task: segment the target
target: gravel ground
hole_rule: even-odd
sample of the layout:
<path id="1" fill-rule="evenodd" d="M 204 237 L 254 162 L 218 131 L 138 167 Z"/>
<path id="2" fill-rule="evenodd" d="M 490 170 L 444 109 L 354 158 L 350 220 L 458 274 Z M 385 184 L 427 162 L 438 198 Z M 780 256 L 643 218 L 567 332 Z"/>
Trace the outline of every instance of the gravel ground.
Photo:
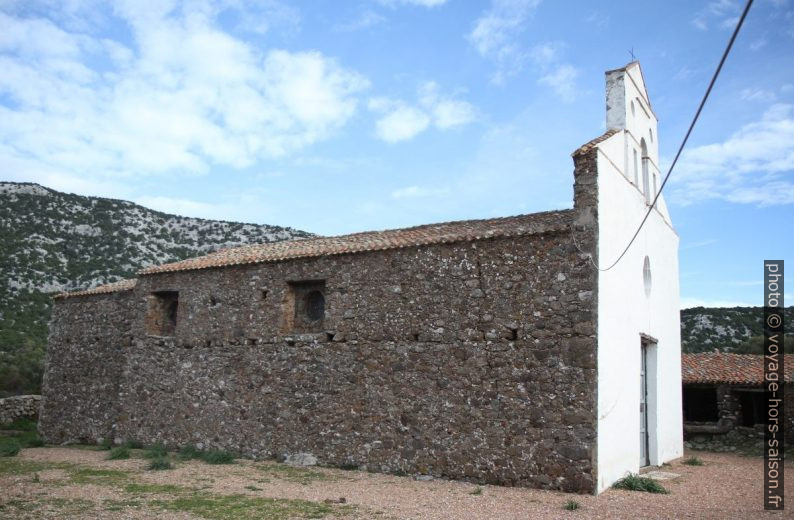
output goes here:
<path id="1" fill-rule="evenodd" d="M 165 511 L 151 502 L 160 499 L 175 499 L 166 492 L 132 496 L 125 485 L 132 482 L 160 489 L 170 486 L 220 497 L 239 495 L 252 498 L 299 499 L 327 505 L 333 503 L 335 514 L 328 518 L 435 519 L 561 519 L 576 518 L 601 519 L 643 518 L 652 519 L 715 519 L 794 518 L 794 515 L 762 511 L 762 492 L 761 459 L 721 453 L 687 452 L 704 460 L 704 466 L 685 466 L 679 460 L 662 470 L 680 474 L 678 478 L 661 482 L 672 493 L 661 495 L 610 489 L 597 497 L 527 489 L 484 486 L 443 480 L 417 481 L 412 478 L 317 468 L 294 468 L 270 462 L 238 461 L 235 465 L 212 466 L 197 461 L 177 462 L 174 470 L 145 471 L 146 460 L 106 461 L 107 452 L 73 448 L 36 448 L 23 450 L 15 459 L 15 464 L 62 465 L 35 471 L 0 472 L 0 518 L 156 519 L 161 520 L 178 520 L 207 517 L 188 512 Z M 75 468 L 91 468 L 98 471 L 96 479 L 78 483 L 74 481 Z M 786 493 L 789 500 L 794 500 L 794 463 L 789 460 Z M 569 511 L 562 508 L 570 499 L 579 503 L 579 510 Z M 115 477 L 102 477 L 102 470 Z M 342 497 L 346 505 L 336 506 Z"/>

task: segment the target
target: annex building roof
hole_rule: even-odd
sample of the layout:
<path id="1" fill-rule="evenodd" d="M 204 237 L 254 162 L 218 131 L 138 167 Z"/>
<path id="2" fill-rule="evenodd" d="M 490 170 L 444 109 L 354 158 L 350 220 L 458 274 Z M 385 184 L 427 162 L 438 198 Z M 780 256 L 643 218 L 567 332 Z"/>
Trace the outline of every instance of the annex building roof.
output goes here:
<path id="1" fill-rule="evenodd" d="M 706 353 L 682 354 L 682 382 L 686 384 L 701 383 L 746 384 L 759 385 L 764 383 L 764 360 L 762 355 L 756 354 L 738 354 L 719 352 L 710 352 Z M 790 383 L 794 378 L 794 355 L 785 355 L 784 361 L 785 381 Z"/>

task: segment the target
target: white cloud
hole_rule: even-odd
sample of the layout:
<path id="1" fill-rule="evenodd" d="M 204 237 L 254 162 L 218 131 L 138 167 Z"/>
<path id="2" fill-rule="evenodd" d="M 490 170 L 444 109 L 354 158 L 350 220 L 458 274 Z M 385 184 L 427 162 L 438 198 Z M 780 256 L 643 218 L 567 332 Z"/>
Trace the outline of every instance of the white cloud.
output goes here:
<path id="1" fill-rule="evenodd" d="M 446 130 L 468 124 L 476 118 L 476 110 L 470 103 L 440 94 L 438 85 L 434 82 L 426 82 L 419 87 L 417 106 L 401 101 L 382 97 L 369 99 L 368 108 L 374 112 L 383 114 L 376 123 L 376 134 L 384 141 L 393 143 L 410 139 L 429 128 L 431 124 L 440 130 Z"/>
<path id="2" fill-rule="evenodd" d="M 472 29 L 468 35 L 468 39 L 480 55 L 495 61 L 497 69 L 492 79 L 496 84 L 501 84 L 509 77 L 519 72 L 525 65 L 527 58 L 527 53 L 520 43 L 519 37 L 525 29 L 526 22 L 539 4 L 541 0 L 492 0 L 489 8 L 476 20 Z"/>
<path id="3" fill-rule="evenodd" d="M 761 37 L 761 38 L 754 40 L 749 46 L 751 50 L 756 51 L 761 49 L 767 45 L 768 41 L 765 37 Z"/>
<path id="4" fill-rule="evenodd" d="M 556 94 L 565 102 L 573 102 L 576 90 L 575 85 L 575 81 L 578 75 L 578 71 L 572 66 L 568 64 L 563 64 L 558 66 L 553 70 L 539 79 L 539 83 L 547 86 L 553 89 Z"/>
<path id="5" fill-rule="evenodd" d="M 435 125 L 442 130 L 467 124 L 475 118 L 475 112 L 473 106 L 467 102 L 452 100 L 441 101 L 431 109 L 432 111 Z"/>
<path id="6" fill-rule="evenodd" d="M 530 53 L 531 58 L 535 64 L 541 67 L 547 67 L 552 65 L 558 60 L 563 47 L 561 43 L 557 42 L 547 42 L 545 43 L 539 44 L 533 47 Z"/>
<path id="7" fill-rule="evenodd" d="M 744 89 L 740 92 L 740 98 L 744 100 L 751 101 L 761 101 L 767 103 L 772 102 L 776 100 L 776 95 L 772 92 L 768 90 L 760 88 L 750 88 Z"/>
<path id="8" fill-rule="evenodd" d="M 601 12 L 595 11 L 588 16 L 585 20 L 590 25 L 599 29 L 603 29 L 609 25 L 610 21 L 610 16 Z"/>
<path id="9" fill-rule="evenodd" d="M 357 17 L 347 22 L 341 23 L 334 25 L 333 29 L 338 32 L 350 32 L 368 29 L 386 21 L 386 18 L 370 10 L 366 10 Z"/>
<path id="10" fill-rule="evenodd" d="M 731 202 L 767 206 L 794 203 L 794 121 L 794 105 L 777 104 L 770 107 L 759 120 L 743 126 L 723 142 L 695 147 L 685 152 L 671 178 L 672 188 L 671 199 L 681 204 L 688 204 L 711 199 L 719 199 Z"/>
<path id="11" fill-rule="evenodd" d="M 422 132 L 427 128 L 430 123 L 430 118 L 425 112 L 413 107 L 399 104 L 382 117 L 376 123 L 376 133 L 382 140 L 392 143 L 410 139 Z"/>
<path id="12" fill-rule="evenodd" d="M 496 70 L 490 81 L 500 86 L 510 77 L 521 72 L 528 63 L 533 64 L 538 77 L 539 84 L 549 87 L 566 102 L 572 101 L 576 93 L 575 82 L 578 72 L 576 68 L 560 59 L 565 45 L 560 42 L 546 42 L 537 44 L 530 48 L 526 47 L 521 41 L 521 36 L 525 29 L 528 21 L 541 0 L 492 0 L 490 8 L 477 19 L 467 38 L 480 55 L 495 62 Z"/>
<path id="13" fill-rule="evenodd" d="M 704 8 L 697 12 L 692 20 L 693 25 L 700 30 L 708 30 L 713 23 L 723 28 L 732 28 L 736 25 L 737 16 L 740 10 L 740 3 L 736 0 L 716 0 L 708 3 Z"/>
<path id="14" fill-rule="evenodd" d="M 476 111 L 473 105 L 467 102 L 459 100 L 443 95 L 439 91 L 439 87 L 436 82 L 430 81 L 420 86 L 419 91 L 419 102 L 432 116 L 433 122 L 437 128 L 444 130 L 465 125 L 473 121 L 476 117 Z"/>
<path id="15" fill-rule="evenodd" d="M 356 111 L 358 94 L 369 87 L 366 78 L 318 52 L 291 52 L 274 49 L 263 51 L 222 30 L 215 18 L 225 4 L 161 2 L 144 3 L 136 1 L 118 4 L 102 23 L 123 24 L 132 35 L 132 41 L 107 40 L 108 26 L 104 24 L 90 33 L 71 30 L 44 18 L 29 18 L 0 13 L 0 69 L 0 94 L 8 101 L 0 105 L 0 137 L 2 162 L 25 163 L 32 171 L 57 172 L 62 176 L 105 182 L 117 177 L 178 172 L 204 172 L 214 165 L 243 167 L 257 160 L 282 156 L 329 137 L 349 120 Z M 51 18 L 68 17 L 62 11 Z"/>

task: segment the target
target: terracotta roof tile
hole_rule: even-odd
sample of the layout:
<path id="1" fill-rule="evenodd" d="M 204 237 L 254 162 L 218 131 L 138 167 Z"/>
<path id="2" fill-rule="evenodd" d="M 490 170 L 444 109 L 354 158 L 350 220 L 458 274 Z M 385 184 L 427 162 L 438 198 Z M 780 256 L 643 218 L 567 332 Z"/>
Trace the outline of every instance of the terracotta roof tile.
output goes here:
<path id="1" fill-rule="evenodd" d="M 572 219 L 572 210 L 561 210 L 494 219 L 461 221 L 426 225 L 408 228 L 383 231 L 366 232 L 334 237 L 324 237 L 251 245 L 221 250 L 204 256 L 147 268 L 140 271 L 139 275 L 210 268 L 234 265 L 273 262 L 291 259 L 326 256 L 401 248 L 432 244 L 447 243 L 502 237 L 526 235 L 564 230 L 569 227 Z"/>
<path id="2" fill-rule="evenodd" d="M 610 129 L 600 136 L 595 138 L 581 146 L 572 153 L 572 157 L 588 152 L 602 142 L 614 135 L 621 131 L 620 130 Z"/>
<path id="3" fill-rule="evenodd" d="M 98 286 L 84 290 L 59 293 L 53 297 L 57 299 L 61 299 L 78 296 L 83 296 L 108 293 L 131 290 L 137 285 L 137 279 L 127 279 L 112 283 Z"/>
<path id="4" fill-rule="evenodd" d="M 717 352 L 712 353 L 682 354 L 682 383 L 718 383 L 741 384 L 762 384 L 764 379 L 764 373 L 763 356 L 752 354 L 737 354 Z M 785 379 L 788 383 L 794 380 L 794 355 L 785 355 L 784 362 Z"/>

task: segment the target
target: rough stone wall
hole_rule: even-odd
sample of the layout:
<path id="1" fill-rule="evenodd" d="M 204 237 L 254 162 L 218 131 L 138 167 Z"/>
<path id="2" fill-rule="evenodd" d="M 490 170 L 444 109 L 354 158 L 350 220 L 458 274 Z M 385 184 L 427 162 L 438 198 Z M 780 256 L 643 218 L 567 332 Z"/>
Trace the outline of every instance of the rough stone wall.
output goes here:
<path id="1" fill-rule="evenodd" d="M 112 437 L 177 447 L 186 444 L 231 450 L 256 458 L 284 458 L 310 453 L 322 464 L 384 472 L 415 473 L 490 483 L 593 492 L 596 479 L 596 347 L 597 275 L 584 252 L 596 250 L 596 168 L 594 151 L 576 157 L 575 209 L 553 214 L 568 231 L 241 266 L 143 276 L 133 291 L 57 301 L 54 309 L 46 378 L 42 433 L 48 441 Z M 322 282 L 325 308 L 320 330 L 295 329 L 296 288 L 302 282 Z M 169 337 L 147 335 L 151 294 L 178 291 L 177 328 Z"/>
<path id="2" fill-rule="evenodd" d="M 57 300 L 53 308 L 43 386 L 44 401 L 39 422 L 40 435 L 51 443 L 78 441 L 96 442 L 111 434 L 119 414 L 118 394 L 124 371 L 126 354 L 131 344 L 131 291 Z"/>
<path id="3" fill-rule="evenodd" d="M 762 423 L 751 427 L 741 426 L 742 409 L 737 393 L 752 387 L 716 384 L 717 402 L 718 422 L 713 423 L 695 422 L 686 422 L 684 434 L 687 448 L 717 451 L 733 451 L 762 452 L 765 427 Z M 794 390 L 794 384 L 784 384 L 784 442 L 788 445 L 794 445 Z"/>
<path id="4" fill-rule="evenodd" d="M 325 464 L 391 472 L 422 473 L 494 483 L 524 485 L 589 492 L 593 490 L 593 453 L 595 442 L 595 362 L 594 289 L 591 272 L 566 232 L 378 252 L 142 277 L 135 291 L 61 301 L 56 305 L 45 389 L 48 397 L 41 429 L 48 440 L 113 438 L 230 449 L 255 457 L 280 457 L 309 451 Z M 325 280 L 325 330 L 307 335 L 283 332 L 291 281 Z M 179 319 L 174 337 L 146 336 L 147 295 L 157 291 L 179 291 Z M 561 212 L 560 219 L 570 219 L 573 212 Z"/>
<path id="5" fill-rule="evenodd" d="M 41 402 L 41 395 L 21 395 L 0 399 L 0 425 L 6 424 L 18 419 L 31 419 L 35 420 L 38 416 Z"/>

